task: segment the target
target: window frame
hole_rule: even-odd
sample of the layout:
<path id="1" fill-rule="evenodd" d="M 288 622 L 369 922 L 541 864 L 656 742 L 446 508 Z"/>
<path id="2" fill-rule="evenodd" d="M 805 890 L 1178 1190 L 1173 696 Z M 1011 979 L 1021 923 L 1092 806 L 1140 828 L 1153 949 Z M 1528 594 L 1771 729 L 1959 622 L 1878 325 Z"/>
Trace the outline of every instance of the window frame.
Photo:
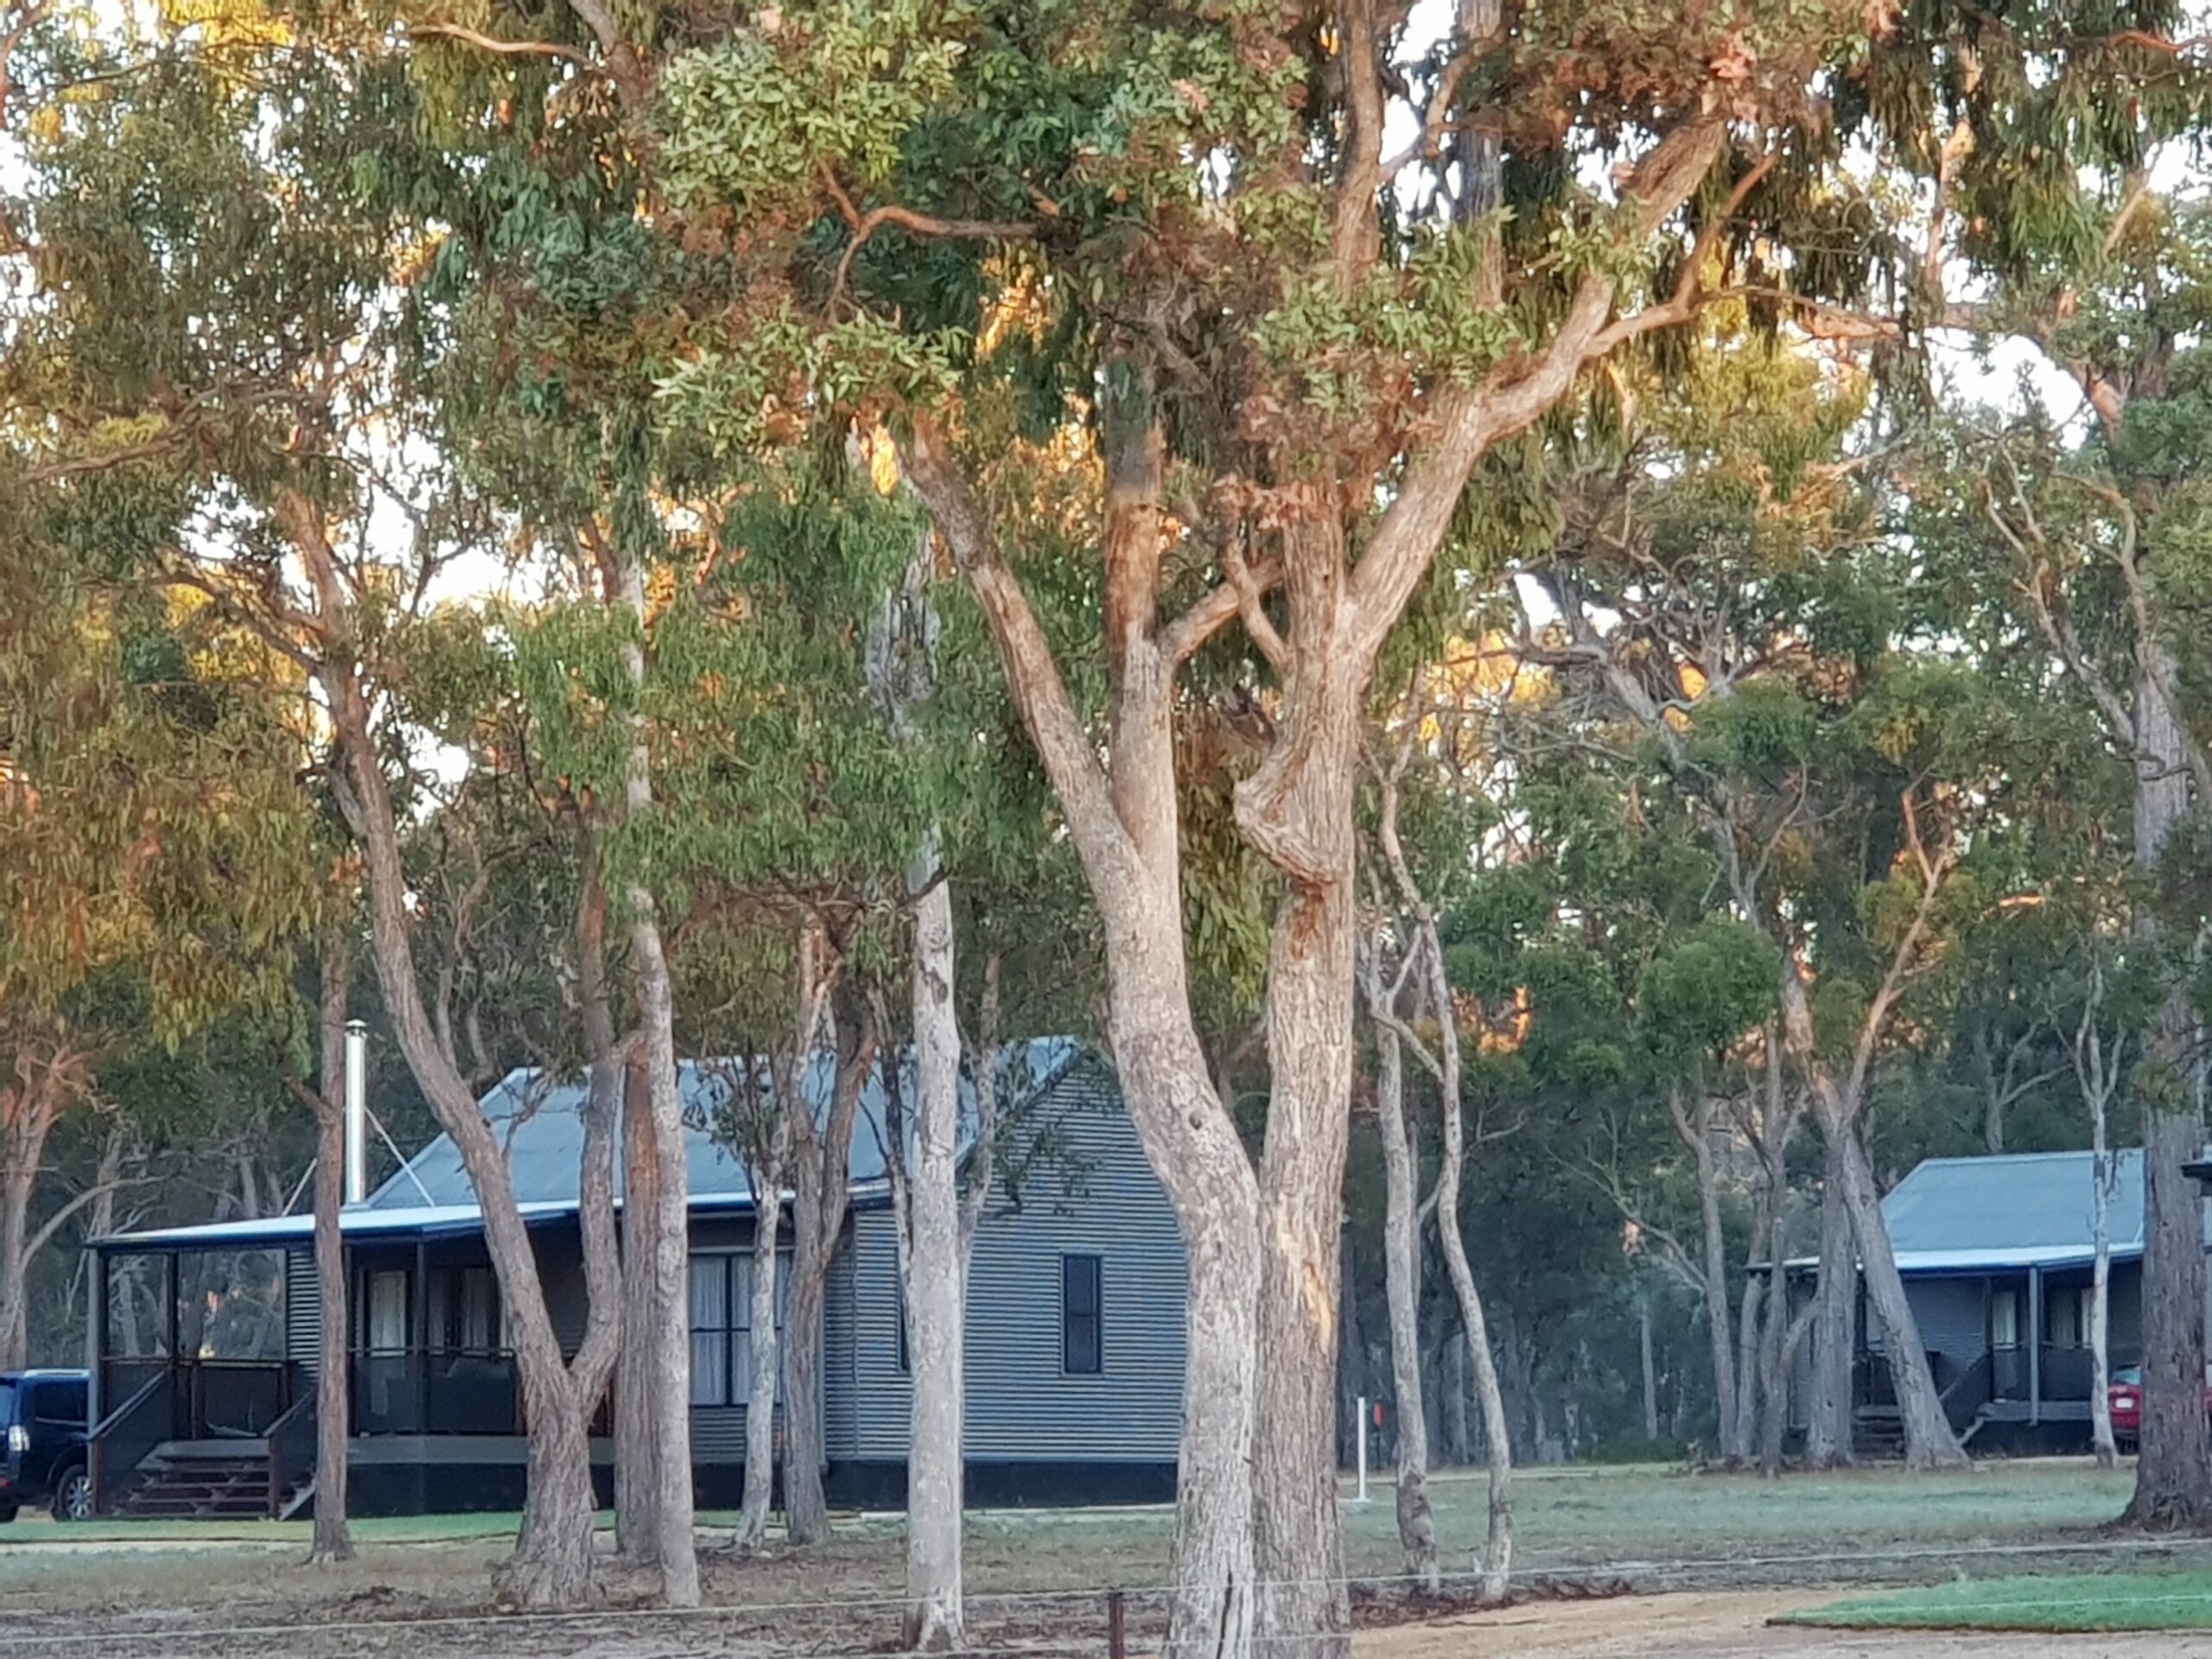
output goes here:
<path id="1" fill-rule="evenodd" d="M 1063 1376 L 1102 1376 L 1105 1374 L 1104 1332 L 1105 1291 L 1103 1254 L 1096 1251 L 1063 1251 L 1059 1257 L 1060 1370 Z M 1071 1272 L 1081 1268 L 1088 1268 L 1090 1309 L 1080 1313 L 1073 1306 Z M 1090 1328 L 1089 1364 L 1076 1363 L 1076 1332 L 1081 1321 L 1088 1321 Z"/>

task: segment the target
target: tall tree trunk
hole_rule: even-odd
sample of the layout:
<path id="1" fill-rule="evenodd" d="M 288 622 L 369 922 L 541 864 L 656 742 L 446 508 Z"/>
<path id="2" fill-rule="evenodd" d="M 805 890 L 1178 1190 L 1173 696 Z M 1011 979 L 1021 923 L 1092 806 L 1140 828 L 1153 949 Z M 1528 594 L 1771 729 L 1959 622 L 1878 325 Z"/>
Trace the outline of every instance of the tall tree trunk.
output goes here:
<path id="1" fill-rule="evenodd" d="M 35 1054 L 28 1045 L 17 1052 L 17 1079 L 0 1092 L 0 1370 L 22 1370 L 28 1363 L 28 1278 L 31 1255 L 29 1211 L 58 1107 L 65 1051 L 57 1044 L 46 1054 Z"/>
<path id="2" fill-rule="evenodd" d="M 953 1002 L 955 943 L 950 891 L 932 852 L 918 868 L 911 994 L 917 1097 L 907 1193 L 906 1306 L 911 1395 L 906 1535 L 906 1605 L 903 1631 L 907 1647 L 929 1651 L 954 1651 L 966 1647 L 963 1573 L 965 1268 L 958 1168 L 960 1036 Z M 996 1057 L 985 1053 L 978 1065 L 992 1065 Z"/>
<path id="3" fill-rule="evenodd" d="M 320 1091 L 316 1099 L 317 1153 L 314 1185 L 314 1249 L 321 1318 L 316 1386 L 316 1463 L 311 1563 L 340 1563 L 354 1557 L 348 1519 L 351 1371 L 348 1278 L 340 1226 L 346 1160 L 346 1050 L 351 953 L 346 931 L 334 925 L 324 940 L 321 956 Z"/>
<path id="4" fill-rule="evenodd" d="M 1694 1117 L 1687 1110 L 1679 1087 L 1669 1091 L 1669 1112 L 1678 1138 L 1693 1156 L 1701 1224 L 1703 1298 L 1709 1343 L 1717 1422 L 1715 1448 L 1722 1463 L 1735 1464 L 1743 1455 L 1738 1438 L 1738 1378 L 1732 1342 L 1725 1234 L 1719 1201 L 1718 1176 L 1712 1148 L 1710 1112 L 1700 1090 L 1700 1106 Z"/>
<path id="5" fill-rule="evenodd" d="M 794 1201 L 792 1278 L 785 1331 L 785 1506 L 789 1537 L 793 1543 L 817 1543 L 829 1534 L 829 1515 L 823 1488 L 819 1376 L 823 1313 L 828 1279 L 847 1215 L 850 1151 L 861 1096 L 875 1066 L 880 1034 L 862 999 L 853 997 L 838 1023 L 838 1056 L 829 1112 L 819 1125 L 803 1094 L 804 1063 L 793 1084 L 802 1096 L 785 1104 L 791 1128 Z"/>
<path id="6" fill-rule="evenodd" d="M 1827 1147 L 1814 1333 L 1815 1346 L 1808 1414 L 1806 1460 L 1811 1467 L 1824 1468 L 1851 1461 L 1855 1457 L 1853 1376 L 1856 1357 L 1858 1274 L 1850 1214 L 1845 1201 L 1840 1148 L 1831 1141 Z"/>
<path id="7" fill-rule="evenodd" d="M 2202 1155 L 2204 1135 L 2194 1014 L 2186 986 L 2177 983 L 2158 1010 L 2137 1068 L 2142 1086 L 2147 1214 L 2142 1293 L 2144 1400 L 2135 1492 L 2125 1519 L 2145 1527 L 2201 1529 L 2212 1524 L 2212 1440 L 2208 1440 L 2206 1405 L 2205 1273 L 2202 1193 L 2181 1166 Z M 2164 642 L 2153 637 L 2139 639 L 2139 672 L 2135 701 L 2137 779 L 2134 831 L 2136 864 L 2145 873 L 2155 871 L 2171 836 L 2190 811 L 2186 738 L 2161 686 L 2173 683 L 2174 667 Z"/>
<path id="8" fill-rule="evenodd" d="M 514 1556 L 499 1570 L 503 1594 L 529 1607 L 572 1605 L 587 1598 L 591 1577 L 592 1495 L 583 1418 L 547 1307 L 534 1249 L 520 1212 L 503 1147 L 454 1060 L 443 1052 L 418 985 L 410 935 L 409 884 L 400 859 L 397 823 L 369 735 L 365 698 L 352 673 L 340 673 L 331 689 L 362 825 L 375 964 L 399 1045 L 442 1128 L 454 1141 L 478 1195 L 488 1248 L 507 1311 L 529 1441 L 524 1515 Z"/>
<path id="9" fill-rule="evenodd" d="M 2088 1338 L 2092 1357 L 2091 1403 L 2094 1453 L 2101 1468 L 2116 1467 L 2118 1457 L 2110 1405 L 2109 1325 L 2111 1247 L 2109 1216 L 2113 1160 L 2105 1142 L 2104 1112 L 2096 1112 L 2093 1159 L 2093 1273 Z"/>
<path id="10" fill-rule="evenodd" d="M 1447 1328 L 1441 1347 L 1443 1418 L 1442 1436 L 1439 1454 L 1445 1465 L 1455 1467 L 1465 1466 L 1470 1460 L 1470 1437 L 1467 1409 L 1468 1373 L 1465 1348 L 1460 1333 Z"/>
<path id="11" fill-rule="evenodd" d="M 1648 1446 L 1660 1440 L 1658 1391 L 1655 1359 L 1652 1318 L 1648 1289 L 1639 1287 L 1637 1300 L 1644 1439 Z"/>
<path id="12" fill-rule="evenodd" d="M 1259 1454 L 1254 1458 L 1255 1548 L 1262 1589 L 1262 1633 L 1271 1659 L 1338 1659 L 1348 1651 L 1349 1601 L 1343 1570 L 1342 1524 L 1334 1456 L 1334 1376 L 1343 1179 L 1351 1099 L 1356 914 L 1348 858 L 1342 879 L 1291 892 L 1276 927 L 1266 1003 L 1272 1085 L 1261 1170 L 1265 1272 L 1260 1304 Z M 1341 810 L 1348 838 L 1351 810 L 1347 799 Z"/>
<path id="13" fill-rule="evenodd" d="M 658 1397 L 660 1394 L 656 1336 L 660 1316 L 654 1301 L 655 1264 L 650 1240 L 651 1218 L 658 1214 L 658 1154 L 642 1064 L 634 1060 L 625 1069 L 624 1244 L 621 1300 L 624 1336 L 615 1387 L 615 1516 L 618 1548 L 623 1559 L 635 1566 L 658 1568 L 660 1558 Z"/>
<path id="14" fill-rule="evenodd" d="M 750 1174 L 755 1194 L 755 1229 L 751 1255 L 745 1463 L 741 1508 L 734 1540 L 739 1548 L 753 1548 L 766 1543 L 772 1501 L 776 1461 L 775 1434 L 778 1386 L 782 1370 L 777 1319 L 779 1248 L 783 1204 L 780 1116 L 770 1154 L 755 1160 Z"/>
<path id="15" fill-rule="evenodd" d="M 1732 1433 L 1736 1463 L 1746 1465 L 1751 1460 L 1757 1443 L 1757 1425 L 1761 1402 L 1758 1360 L 1761 1319 L 1770 1287 L 1765 1282 L 1747 1280 L 1738 1305 L 1735 1347 L 1736 1413 Z"/>
<path id="16" fill-rule="evenodd" d="M 594 1506 L 587 1428 L 588 1379 L 570 1374 L 550 1313 L 532 1241 L 520 1210 L 503 1141 L 477 1100 L 424 1000 L 412 946 L 411 887 L 402 861 L 399 823 L 372 727 L 369 701 L 354 649 L 352 602 L 319 510 L 303 497 L 287 494 L 276 514 L 306 567 L 331 644 L 317 671 L 337 740 L 340 804 L 363 849 L 373 961 L 395 1037 L 434 1115 L 454 1144 L 478 1197 L 485 1237 L 507 1316 L 528 1441 L 524 1515 L 514 1556 L 498 1571 L 502 1597 L 531 1607 L 573 1604 L 587 1597 L 592 1580 Z M 610 1365 L 615 1347 L 613 1308 L 596 1301 L 579 1362 Z M 594 1113 L 586 1130 L 587 1180 L 606 1147 Z M 587 1249 L 588 1276 L 600 1257 Z"/>
<path id="17" fill-rule="evenodd" d="M 1418 1301 L 1421 1282 L 1415 1158 L 1405 1117 L 1403 1064 L 1398 1035 L 1388 1027 L 1377 1031 L 1376 1100 L 1386 1174 L 1385 1273 L 1398 1422 L 1395 1501 L 1396 1519 L 1406 1575 L 1425 1594 L 1440 1592 L 1441 1577 L 1427 1487 L 1427 1438 L 1422 1387 Z M 1370 984 L 1378 976 L 1370 965 Z"/>
<path id="18" fill-rule="evenodd" d="M 1008 687 L 1052 780 L 1103 922 L 1108 976 L 1106 1032 L 1128 1111 L 1179 1222 L 1189 1266 L 1183 1427 L 1178 1491 L 1174 1587 L 1166 1650 L 1175 1659 L 1246 1659 L 1255 1636 L 1254 1458 L 1261 1268 L 1258 1184 L 1234 1122 L 1215 1085 L 1192 1020 L 1184 937 L 1173 715 L 1177 658 L 1156 627 L 1165 467 L 1156 414 L 1123 408 L 1110 426 L 1108 620 L 1114 695 L 1107 763 L 1071 704 L 1049 644 L 967 482 L 931 425 L 918 421 L 906 455 L 909 474 L 953 550 L 1004 659 Z M 1114 390 L 1149 395 L 1141 363 Z"/>
<path id="19" fill-rule="evenodd" d="M 680 1077 L 673 1032 L 674 995 L 653 896 L 643 881 L 632 880 L 626 893 L 647 1085 L 658 1159 L 656 1207 L 645 1243 L 652 1262 L 653 1344 L 655 1348 L 658 1529 L 663 1600 L 673 1607 L 696 1606 L 700 1599 L 695 1535 L 690 1414 L 689 1251 L 688 1158 Z M 646 681 L 645 647 L 648 618 L 643 566 L 632 557 L 620 565 L 619 600 L 636 631 L 622 645 L 623 665 L 634 693 L 643 694 Z M 633 712 L 624 785 L 628 823 L 639 826 L 655 810 L 644 715 Z"/>
<path id="20" fill-rule="evenodd" d="M 1829 1107 L 1822 1128 L 1840 1141 L 1843 1193 L 1874 1314 L 1879 1319 L 1905 1440 L 1907 1465 L 1915 1469 L 1967 1466 L 1969 1461 L 1949 1424 L 1936 1388 L 1918 1326 L 1898 1272 L 1873 1175 L 1859 1137 L 1855 1116 L 1846 1116 Z"/>

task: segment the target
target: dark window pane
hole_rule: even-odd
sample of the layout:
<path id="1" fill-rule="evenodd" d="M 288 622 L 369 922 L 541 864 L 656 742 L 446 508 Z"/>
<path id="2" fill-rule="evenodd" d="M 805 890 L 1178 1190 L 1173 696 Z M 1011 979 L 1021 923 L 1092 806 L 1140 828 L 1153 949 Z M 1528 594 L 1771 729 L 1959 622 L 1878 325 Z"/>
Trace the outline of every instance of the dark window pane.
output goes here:
<path id="1" fill-rule="evenodd" d="M 1095 1255 L 1065 1255 L 1062 1263 L 1063 1369 L 1070 1374 L 1098 1374 L 1103 1369 L 1103 1283 L 1101 1259 Z"/>

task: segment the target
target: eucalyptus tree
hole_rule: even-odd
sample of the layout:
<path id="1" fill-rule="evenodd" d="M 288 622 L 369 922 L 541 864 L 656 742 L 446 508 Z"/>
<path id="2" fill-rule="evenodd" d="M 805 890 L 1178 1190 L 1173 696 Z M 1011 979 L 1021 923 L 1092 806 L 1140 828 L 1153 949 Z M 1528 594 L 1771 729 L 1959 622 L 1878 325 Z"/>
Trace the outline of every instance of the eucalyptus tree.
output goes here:
<path id="1" fill-rule="evenodd" d="M 2202 141 L 2209 63 L 2190 6 L 2171 0 L 2116 9 L 2091 0 L 2055 0 L 1999 16 L 1966 4 L 1900 9 L 1890 16 L 1855 91 L 1883 179 L 1910 178 L 1928 209 L 1899 226 L 1883 264 L 1895 305 L 1870 317 L 1867 306 L 1824 319 L 1821 326 L 1889 345 L 1936 331 L 1984 345 L 2008 339 L 2030 342 L 2079 390 L 2100 430 L 2078 471 L 2110 493 L 2097 533 L 2072 555 L 2052 559 L 2033 540 L 2041 509 L 2068 516 L 2050 496 L 2021 498 L 1994 480 L 1992 527 L 2022 540 L 2021 559 L 2058 626 L 2094 614 L 2068 604 L 2084 565 L 2120 577 L 2119 639 L 2096 644 L 2052 637 L 2052 652 L 2094 697 L 2109 740 L 2134 761 L 2133 855 L 2146 873 L 2189 837 L 2209 791 L 2185 684 L 2186 628 L 2168 607 L 2179 584 L 2158 569 L 2175 537 L 2152 531 L 2174 481 L 2187 478 L 2188 440 L 2146 470 L 2126 460 L 2131 447 L 2192 425 L 2183 345 L 2203 314 L 2201 238 L 2188 193 L 2164 189 L 2161 176 Z M 2145 1037 L 2139 1084 L 2146 1101 L 2145 1422 L 2132 1518 L 2150 1524 L 2201 1524 L 2212 1516 L 2212 1449 L 2198 1395 L 2206 1363 L 2199 1194 L 2179 1170 L 2204 1140 L 2185 967 L 2201 918 L 2152 912 L 2141 916 L 2142 947 L 2173 964 L 2170 997 Z M 1871 192 L 1859 211 L 1884 212 Z"/>
<path id="2" fill-rule="evenodd" d="M 1781 184 L 1763 137 L 1801 115 L 1814 66 L 1860 26 L 1858 8 L 1739 9 L 1660 31 L 1626 8 L 1566 22 L 1533 13 L 1511 33 L 1469 29 L 1427 54 L 1402 41 L 1401 20 L 1359 10 L 1327 29 L 1118 10 L 1029 13 L 1015 30 L 924 9 L 772 8 L 677 51 L 593 6 L 577 8 L 623 95 L 651 94 L 658 175 L 690 240 L 728 251 L 746 278 L 667 383 L 669 412 L 742 448 L 784 441 L 791 426 L 890 402 L 908 474 L 981 602 L 1107 924 L 1112 1041 L 1131 1102 L 1194 1253 L 1177 1642 L 1241 1651 L 1256 1616 L 1274 1640 L 1331 1648 L 1344 1618 L 1331 1459 L 1338 1202 L 1352 1048 L 1355 741 L 1376 653 L 1441 547 L 1472 468 L 1567 396 L 1587 364 L 1689 314 L 1746 200 Z M 1200 648 L 1240 620 L 1274 708 L 1272 733 L 1235 797 L 1238 828 L 1281 875 L 1282 898 L 1268 982 L 1271 1090 L 1266 1139 L 1255 1169 L 1215 1087 L 1191 1019 L 1177 845 L 1176 677 Z M 1034 476 L 1055 440 L 1097 454 L 1059 530 L 1098 576 L 1083 637 L 1103 641 L 1105 754 L 1090 739 L 1097 702 L 1070 688 L 1073 642 L 1047 620 L 1050 572 L 1006 550 L 1032 541 Z M 1491 234 L 1438 207 L 1403 218 L 1386 182 L 1435 201 L 1453 127 L 1479 109 L 1530 184 L 1487 277 L 1472 270 Z M 1421 137 L 1403 158 L 1384 154 L 1385 86 L 1403 83 L 1418 98 Z M 1621 156 L 1618 182 L 1584 194 L 1573 157 Z M 1675 256 L 1651 291 L 1628 268 L 1666 232 Z"/>

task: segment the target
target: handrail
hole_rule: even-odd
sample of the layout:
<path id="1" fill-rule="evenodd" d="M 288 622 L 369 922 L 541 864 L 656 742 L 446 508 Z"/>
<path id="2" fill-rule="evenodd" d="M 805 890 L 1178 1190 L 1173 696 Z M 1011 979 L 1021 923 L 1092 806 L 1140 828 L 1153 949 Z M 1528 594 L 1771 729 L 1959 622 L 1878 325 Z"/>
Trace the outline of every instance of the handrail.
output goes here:
<path id="1" fill-rule="evenodd" d="M 146 1408 L 148 1402 L 157 1395 L 167 1394 L 165 1402 L 174 1417 L 174 1365 L 167 1365 L 149 1378 L 120 1406 L 110 1413 L 88 1433 L 87 1464 L 95 1514 L 107 1512 L 111 1452 L 119 1435 L 119 1429 Z M 145 1457 L 166 1439 L 170 1423 L 165 1421 L 162 1432 L 148 1437 L 128 1460 L 128 1469 L 134 1471 Z"/>
<path id="2" fill-rule="evenodd" d="M 296 1425 L 303 1421 L 312 1427 L 315 1422 L 316 1391 L 308 1389 L 270 1424 L 267 1433 L 267 1512 L 270 1519 L 278 1519 L 292 1484 L 291 1476 L 296 1461 L 291 1453 L 291 1442 Z M 310 1450 L 308 1460 L 301 1460 L 297 1465 L 304 1469 L 313 1455 Z"/>

